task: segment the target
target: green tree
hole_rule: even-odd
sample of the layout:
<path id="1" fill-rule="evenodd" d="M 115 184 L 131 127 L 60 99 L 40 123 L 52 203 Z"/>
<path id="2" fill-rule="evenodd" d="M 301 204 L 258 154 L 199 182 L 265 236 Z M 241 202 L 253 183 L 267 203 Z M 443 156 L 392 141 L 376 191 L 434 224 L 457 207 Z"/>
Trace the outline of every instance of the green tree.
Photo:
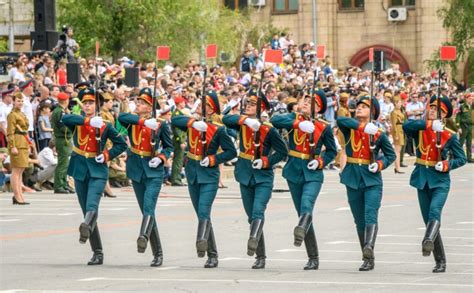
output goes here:
<path id="1" fill-rule="evenodd" d="M 82 56 L 94 56 L 95 40 L 99 41 L 101 45 L 101 56 L 111 56 L 115 59 L 120 56 L 127 56 L 136 60 L 154 60 L 156 45 L 167 45 L 171 47 L 171 61 L 183 64 L 188 61 L 190 57 L 201 49 L 201 44 L 217 43 L 220 51 L 236 56 L 240 53 L 253 27 L 247 14 L 233 11 L 222 6 L 220 0 L 83 0 L 57 0 L 58 24 L 73 25 L 76 39 L 81 47 L 80 51 Z"/>
<path id="2" fill-rule="evenodd" d="M 457 60 L 449 63 L 449 65 L 453 73 L 457 73 L 459 62 L 467 59 L 470 64 L 465 65 L 472 68 L 474 65 L 474 50 L 473 46 L 474 42 L 474 1 L 468 0 L 448 0 L 446 5 L 438 10 L 438 16 L 443 20 L 443 27 L 449 31 L 451 40 L 442 45 L 451 45 L 457 47 Z M 439 59 L 439 50 L 436 50 L 433 54 L 431 60 L 427 60 L 428 67 L 434 69 L 442 65 Z M 471 73 L 471 79 L 469 83 L 474 83 L 474 77 Z"/>

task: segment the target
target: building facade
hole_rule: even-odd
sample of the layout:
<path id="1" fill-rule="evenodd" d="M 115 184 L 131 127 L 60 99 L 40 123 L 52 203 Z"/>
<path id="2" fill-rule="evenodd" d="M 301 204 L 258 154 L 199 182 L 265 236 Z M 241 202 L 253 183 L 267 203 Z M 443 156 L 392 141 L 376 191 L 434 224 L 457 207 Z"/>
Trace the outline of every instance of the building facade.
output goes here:
<path id="1" fill-rule="evenodd" d="M 33 0 L 4 0 L 0 2 L 0 37 L 3 38 L 8 39 L 10 22 L 12 22 L 15 39 L 14 46 L 15 51 L 29 51 L 31 47 L 30 40 L 30 32 L 35 30 L 34 25 L 34 5 Z"/>
<path id="2" fill-rule="evenodd" d="M 278 28 L 289 28 L 290 38 L 299 44 L 312 42 L 314 31 L 317 45 L 326 45 L 326 54 L 330 56 L 333 61 L 333 67 L 343 67 L 349 65 L 362 66 L 368 62 L 368 52 L 370 47 L 383 51 L 388 63 L 394 62 L 398 63 L 402 71 L 426 72 L 425 60 L 430 59 L 434 51 L 444 42 L 448 40 L 449 34 L 442 26 L 441 20 L 437 17 L 437 10 L 446 4 L 446 0 L 225 0 L 225 5 L 249 9 L 253 23 L 271 23 Z M 406 20 L 396 21 L 388 21 L 389 8 L 401 7 L 406 13 Z M 313 7 L 316 13 L 313 15 Z"/>

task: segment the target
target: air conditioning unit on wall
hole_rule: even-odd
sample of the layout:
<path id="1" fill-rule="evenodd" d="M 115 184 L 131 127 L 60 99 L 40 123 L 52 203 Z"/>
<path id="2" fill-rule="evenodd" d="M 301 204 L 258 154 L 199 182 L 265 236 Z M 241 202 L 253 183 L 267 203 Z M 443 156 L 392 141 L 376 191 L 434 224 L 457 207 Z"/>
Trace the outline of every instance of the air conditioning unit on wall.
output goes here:
<path id="1" fill-rule="evenodd" d="M 406 21 L 407 19 L 407 9 L 404 7 L 394 7 L 388 9 L 388 20 L 392 22 L 397 22 Z"/>
<path id="2" fill-rule="evenodd" d="M 248 0 L 248 5 L 253 6 L 265 6 L 266 4 L 266 0 Z"/>

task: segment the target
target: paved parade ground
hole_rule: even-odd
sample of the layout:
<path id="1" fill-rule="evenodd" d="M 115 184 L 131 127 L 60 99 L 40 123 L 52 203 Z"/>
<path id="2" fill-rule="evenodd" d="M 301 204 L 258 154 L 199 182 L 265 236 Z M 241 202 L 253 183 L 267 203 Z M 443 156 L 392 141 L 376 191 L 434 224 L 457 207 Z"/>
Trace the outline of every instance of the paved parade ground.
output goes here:
<path id="1" fill-rule="evenodd" d="M 219 254 L 219 267 L 215 269 L 203 269 L 204 259 L 197 258 L 195 248 L 197 222 L 186 187 L 163 187 L 157 209 L 159 229 L 164 252 L 164 264 L 159 268 L 148 267 L 152 258 L 150 246 L 144 255 L 136 253 L 136 242 L 142 218 L 131 188 L 115 189 L 118 198 L 106 198 L 101 201 L 99 222 L 104 250 L 104 265 L 91 267 L 86 265 L 92 254 L 89 244 L 79 245 L 78 227 L 83 218 L 75 195 L 56 195 L 46 192 L 24 195 L 30 206 L 12 206 L 10 193 L 0 195 L 0 226 L 1 254 L 0 289 L 13 291 L 30 290 L 105 290 L 109 291 L 136 290 L 203 292 L 279 292 L 320 290 L 325 291 L 366 291 L 387 292 L 419 291 L 474 292 L 474 239 L 473 196 L 474 164 L 469 164 L 451 173 L 452 183 L 448 201 L 444 210 L 441 229 L 447 256 L 447 272 L 443 274 L 431 274 L 434 258 L 421 256 L 421 242 L 424 232 L 415 189 L 409 186 L 409 173 L 414 167 L 404 168 L 407 174 L 395 175 L 392 167 L 383 172 L 384 184 L 384 196 L 379 216 L 380 224 L 375 253 L 375 271 L 359 273 L 358 268 L 362 262 L 355 226 L 346 200 L 345 187 L 340 185 L 337 171 L 325 171 L 325 182 L 316 204 L 314 220 L 320 252 L 320 269 L 316 271 L 302 271 L 307 259 L 304 247 L 293 247 L 293 228 L 297 223 L 297 217 L 288 192 L 275 192 L 268 206 L 264 230 L 267 247 L 267 265 L 265 270 L 251 270 L 253 258 L 245 255 L 249 229 L 240 198 L 238 185 L 230 175 L 225 182 L 229 189 L 220 189 L 212 213 Z M 279 169 L 275 185 L 275 189 L 288 189 Z"/>

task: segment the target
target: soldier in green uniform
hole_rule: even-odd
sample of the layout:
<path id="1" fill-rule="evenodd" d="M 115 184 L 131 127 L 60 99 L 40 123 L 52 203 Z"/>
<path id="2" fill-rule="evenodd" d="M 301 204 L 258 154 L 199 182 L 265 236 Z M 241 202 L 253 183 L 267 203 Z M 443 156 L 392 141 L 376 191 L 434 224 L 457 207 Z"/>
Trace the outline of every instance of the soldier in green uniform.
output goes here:
<path id="1" fill-rule="evenodd" d="M 245 109 L 245 115 L 227 115 L 223 117 L 223 123 L 228 127 L 239 131 L 240 140 L 239 144 L 240 151 L 239 156 L 234 173 L 236 179 L 240 184 L 240 189 L 243 203 L 250 225 L 250 234 L 247 245 L 247 254 L 252 257 L 256 252 L 256 261 L 252 267 L 254 269 L 264 269 L 266 256 L 263 232 L 264 218 L 266 207 L 271 197 L 274 179 L 274 173 L 273 168 L 275 164 L 285 159 L 288 153 L 287 148 L 285 143 L 279 134 L 277 129 L 273 127 L 271 123 L 266 122 L 262 124 L 256 117 L 258 100 L 257 96 L 253 95 L 247 99 L 247 103 Z M 262 112 L 269 109 L 269 104 L 266 98 L 262 95 L 261 102 L 261 106 Z M 257 150 L 254 136 L 257 131 L 260 133 L 259 147 Z"/>
<path id="2" fill-rule="evenodd" d="M 341 181 L 346 187 L 349 205 L 356 225 L 359 240 L 363 255 L 363 263 L 358 271 L 368 271 L 374 269 L 374 249 L 378 227 L 378 213 L 381 203 L 383 185 L 381 171 L 389 166 L 395 160 L 396 156 L 387 136 L 374 124 L 369 119 L 377 120 L 380 113 L 380 107 L 377 100 L 368 96 L 362 96 L 358 99 L 355 117 L 356 119 L 344 117 L 337 118 L 337 124 L 343 135 L 346 142 L 347 163 L 340 175 Z M 374 149 L 372 150 L 369 142 L 373 139 Z M 383 155 L 377 156 L 381 150 Z M 372 116 L 369 114 L 373 108 Z"/>
<path id="3" fill-rule="evenodd" d="M 312 120 L 311 105 L 312 101 L 309 95 L 300 100 L 301 106 L 301 114 L 296 112 L 284 115 L 276 115 L 271 119 L 271 123 L 277 128 L 281 129 L 285 129 L 290 133 L 289 138 L 289 158 L 283 170 L 283 177 L 287 180 L 295 208 L 299 217 L 299 222 L 294 231 L 294 245 L 300 247 L 304 239 L 309 260 L 304 268 L 306 270 L 317 270 L 319 267 L 319 256 L 315 234 L 312 222 L 313 209 L 324 179 L 323 168 L 335 158 L 337 151 L 335 140 L 331 127 L 326 121 L 319 119 Z M 326 110 L 327 101 L 323 91 L 316 91 L 314 99 L 314 104 L 315 112 L 323 114 Z M 321 152 L 323 145 L 325 149 L 324 153 Z"/>
<path id="4" fill-rule="evenodd" d="M 64 114 L 69 114 L 70 112 L 68 108 L 69 102 L 69 96 L 65 93 L 62 92 L 57 95 L 58 105 L 51 114 L 51 123 L 53 130 L 58 158 L 58 162 L 54 174 L 54 193 L 63 194 L 72 193 L 76 192 L 67 184 L 67 170 L 69 163 L 69 158 L 71 154 L 72 147 L 71 140 L 73 134 L 61 121 Z"/>
<path id="5" fill-rule="evenodd" d="M 430 106 L 426 113 L 427 120 L 418 120 L 408 121 L 404 123 L 403 128 L 406 134 L 414 139 L 417 145 L 415 167 L 410 179 L 410 185 L 417 188 L 418 199 L 422 216 L 426 226 L 425 236 L 422 241 L 422 254 L 428 257 L 432 251 L 436 264 L 433 269 L 433 273 L 445 272 L 446 268 L 446 258 L 442 240 L 439 232 L 440 228 L 442 210 L 447 199 L 450 187 L 450 179 L 449 172 L 466 164 L 466 157 L 457 137 L 454 132 L 444 127 L 441 121 L 437 119 L 437 99 L 434 95 L 430 100 Z M 453 109 L 448 97 L 443 96 L 440 100 L 441 114 L 441 118 L 448 118 L 452 115 Z M 438 136 L 440 139 L 440 154 L 437 145 Z M 447 159 L 450 152 L 451 158 Z"/>
<path id="6" fill-rule="evenodd" d="M 145 88 L 140 91 L 137 103 L 136 114 L 126 113 L 121 113 L 118 119 L 120 124 L 127 128 L 131 145 L 128 152 L 128 157 L 126 169 L 127 177 L 131 179 L 134 191 L 141 211 L 143 215 L 141 228 L 139 236 L 137 240 L 137 249 L 139 253 L 145 252 L 149 239 L 151 246 L 154 258 L 150 266 L 161 266 L 163 259 L 163 255 L 155 215 L 155 210 L 162 183 L 163 183 L 164 170 L 163 166 L 170 157 L 172 150 L 172 144 L 169 129 L 163 120 L 151 117 L 152 108 L 153 102 L 152 93 L 149 88 Z"/>
<path id="7" fill-rule="evenodd" d="M 93 251 L 93 256 L 87 265 L 99 265 L 103 263 L 103 254 L 99 231 L 96 222 L 97 222 L 99 202 L 108 178 L 108 169 L 106 163 L 126 150 L 126 143 L 113 126 L 109 123 L 104 124 L 103 120 L 100 116 L 96 116 L 96 96 L 93 88 L 80 90 L 78 97 L 82 100 L 82 110 L 86 116 L 71 114 L 67 114 L 63 116 L 62 123 L 66 126 L 74 133 L 71 160 L 66 173 L 74 178 L 77 196 L 84 216 L 84 221 L 79 228 L 80 236 L 79 243 L 85 243 L 89 238 L 91 247 Z M 109 149 L 104 148 L 108 139 L 112 142 L 112 147 Z M 96 140 L 96 131 L 100 136 L 100 141 Z"/>
<path id="8" fill-rule="evenodd" d="M 185 165 L 185 171 L 192 203 L 199 220 L 197 235 L 196 246 L 198 257 L 204 257 L 207 250 L 208 259 L 203 267 L 208 268 L 214 268 L 218 266 L 218 257 L 216 244 L 210 216 L 212 205 L 217 193 L 220 174 L 219 164 L 232 160 L 236 155 L 236 150 L 224 126 L 210 119 L 215 113 L 220 114 L 220 107 L 217 95 L 213 90 L 206 93 L 206 114 L 201 114 L 202 110 L 199 106 L 196 112 L 198 115 L 205 115 L 205 120 L 198 120 L 182 115 L 172 117 L 172 125 L 188 132 L 187 138 L 188 142 L 187 162 Z M 203 134 L 205 134 L 205 138 L 203 141 Z"/>
<path id="9" fill-rule="evenodd" d="M 181 172 L 183 165 L 185 151 L 184 149 L 186 141 L 187 132 L 175 126 L 172 126 L 172 137 L 174 154 L 173 157 L 170 182 L 174 186 L 185 186 L 186 184 L 182 182 L 181 176 Z M 180 111 L 185 108 L 185 99 L 180 96 L 173 101 L 176 105 L 176 109 L 172 113 L 172 117 L 182 115 L 184 114 Z"/>
<path id="10" fill-rule="evenodd" d="M 472 104 L 472 100 L 474 95 L 474 93 L 466 93 L 464 97 L 464 101 L 462 102 L 460 107 L 460 111 L 457 115 L 457 119 L 461 130 L 460 141 L 461 147 L 466 144 L 467 159 L 469 163 L 474 163 L 474 159 L 472 157 L 472 140 L 473 120 L 474 108 Z"/>

